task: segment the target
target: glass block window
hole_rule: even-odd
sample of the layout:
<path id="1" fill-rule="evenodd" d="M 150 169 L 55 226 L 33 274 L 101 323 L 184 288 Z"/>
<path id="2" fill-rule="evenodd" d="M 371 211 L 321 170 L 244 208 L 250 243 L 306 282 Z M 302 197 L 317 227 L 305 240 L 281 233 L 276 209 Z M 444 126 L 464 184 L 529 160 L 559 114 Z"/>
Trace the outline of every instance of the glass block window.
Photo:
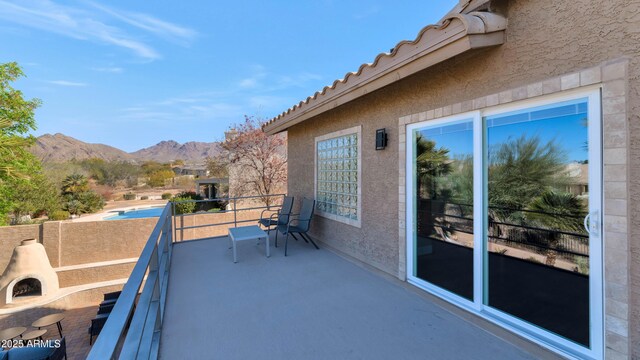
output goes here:
<path id="1" fill-rule="evenodd" d="M 339 221 L 345 219 L 357 221 L 359 216 L 358 211 L 358 189 L 359 185 L 358 160 L 358 133 L 351 133 L 344 135 L 316 141 L 316 193 L 317 209 L 321 215 L 335 215 Z"/>

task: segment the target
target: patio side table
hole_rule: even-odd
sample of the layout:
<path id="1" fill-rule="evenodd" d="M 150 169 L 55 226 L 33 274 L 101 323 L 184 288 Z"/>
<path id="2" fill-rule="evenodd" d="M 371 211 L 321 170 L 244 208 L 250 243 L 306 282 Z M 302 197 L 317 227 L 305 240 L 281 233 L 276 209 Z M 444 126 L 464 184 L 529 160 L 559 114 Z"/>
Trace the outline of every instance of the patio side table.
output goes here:
<path id="1" fill-rule="evenodd" d="M 260 226 L 253 225 L 249 226 L 246 226 L 234 228 L 230 228 L 228 236 L 229 236 L 230 246 L 229 248 L 233 248 L 233 253 L 234 263 L 237 263 L 237 257 L 236 242 L 244 240 L 256 240 L 265 239 L 266 251 L 266 256 L 270 258 L 269 239 L 268 234 L 258 227 Z"/>

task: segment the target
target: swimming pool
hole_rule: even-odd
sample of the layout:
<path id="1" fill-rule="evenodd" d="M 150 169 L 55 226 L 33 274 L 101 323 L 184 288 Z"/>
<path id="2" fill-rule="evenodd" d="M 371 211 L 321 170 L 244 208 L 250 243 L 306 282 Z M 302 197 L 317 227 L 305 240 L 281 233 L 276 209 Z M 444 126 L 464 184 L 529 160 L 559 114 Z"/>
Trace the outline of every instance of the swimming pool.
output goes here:
<path id="1" fill-rule="evenodd" d="M 151 208 L 139 209 L 127 211 L 122 212 L 117 215 L 110 216 L 103 219 L 105 220 L 113 220 L 132 219 L 158 217 L 162 214 L 164 207 L 153 207 Z"/>

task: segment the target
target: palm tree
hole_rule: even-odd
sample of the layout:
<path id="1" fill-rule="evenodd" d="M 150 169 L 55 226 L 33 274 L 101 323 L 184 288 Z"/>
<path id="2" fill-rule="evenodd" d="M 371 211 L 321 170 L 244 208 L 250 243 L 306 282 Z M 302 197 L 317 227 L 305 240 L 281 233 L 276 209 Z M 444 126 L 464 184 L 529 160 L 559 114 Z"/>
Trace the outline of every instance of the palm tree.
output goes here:
<path id="1" fill-rule="evenodd" d="M 436 148 L 435 141 L 427 139 L 418 134 L 416 141 L 416 184 L 418 207 L 418 230 L 421 236 L 435 238 L 435 234 L 444 230 L 446 226 L 444 214 L 446 200 L 450 194 L 450 190 L 443 187 L 443 181 L 446 181 L 446 177 L 452 170 L 452 162 L 449 157 L 449 149 L 445 148 Z"/>
<path id="2" fill-rule="evenodd" d="M 76 173 L 66 177 L 63 181 L 61 188 L 63 195 L 69 195 L 78 194 L 89 190 L 88 180 L 85 176 L 81 174 Z"/>
<path id="3" fill-rule="evenodd" d="M 564 231 L 581 232 L 585 232 L 582 221 L 585 211 L 585 207 L 582 201 L 576 195 L 569 193 L 561 193 L 551 190 L 545 192 L 541 195 L 529 203 L 527 209 L 531 211 L 526 213 L 526 218 L 531 221 L 541 224 L 550 229 L 556 229 Z"/>
<path id="4" fill-rule="evenodd" d="M 424 193 L 424 197 L 432 199 L 438 195 L 438 190 L 437 181 L 438 177 L 445 176 L 451 172 L 451 161 L 449 157 L 449 150 L 445 148 L 440 148 L 436 149 L 436 143 L 423 137 L 418 135 L 416 141 L 416 153 L 417 187 L 419 194 Z"/>

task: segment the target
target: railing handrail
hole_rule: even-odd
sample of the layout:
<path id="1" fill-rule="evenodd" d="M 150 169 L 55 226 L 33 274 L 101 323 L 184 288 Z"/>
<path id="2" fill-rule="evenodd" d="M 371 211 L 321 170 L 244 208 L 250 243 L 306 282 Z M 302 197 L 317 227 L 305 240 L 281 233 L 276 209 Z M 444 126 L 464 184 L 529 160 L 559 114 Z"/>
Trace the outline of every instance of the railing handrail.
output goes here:
<path id="1" fill-rule="evenodd" d="M 123 288 L 121 293 L 105 324 L 86 359 L 94 360 L 115 359 L 120 357 L 119 350 L 126 340 L 124 336 L 135 307 L 138 294 L 148 270 L 160 272 L 164 270 L 161 266 L 150 270 L 150 265 L 157 264 L 158 248 L 163 248 L 171 244 L 172 230 L 166 228 L 171 215 L 171 206 L 167 203 L 149 238 L 142 251 L 140 256 Z M 141 298 L 148 295 L 144 292 L 153 292 L 153 286 L 148 278 Z M 137 358 L 137 350 L 135 354 L 121 354 L 128 358 Z M 136 311 L 142 306 L 149 306 L 140 302 Z M 130 331 L 127 335 L 137 336 Z M 168 264 L 168 254 L 164 261 Z M 166 287 L 166 279 L 162 285 Z"/>
<path id="2" fill-rule="evenodd" d="M 225 201 L 235 200 L 250 199 L 258 199 L 270 197 L 281 197 L 287 195 L 281 193 L 279 194 L 256 195 L 251 196 L 231 197 L 217 198 L 197 200 L 191 199 L 175 201 L 170 201 L 176 203 L 201 202 Z"/>

